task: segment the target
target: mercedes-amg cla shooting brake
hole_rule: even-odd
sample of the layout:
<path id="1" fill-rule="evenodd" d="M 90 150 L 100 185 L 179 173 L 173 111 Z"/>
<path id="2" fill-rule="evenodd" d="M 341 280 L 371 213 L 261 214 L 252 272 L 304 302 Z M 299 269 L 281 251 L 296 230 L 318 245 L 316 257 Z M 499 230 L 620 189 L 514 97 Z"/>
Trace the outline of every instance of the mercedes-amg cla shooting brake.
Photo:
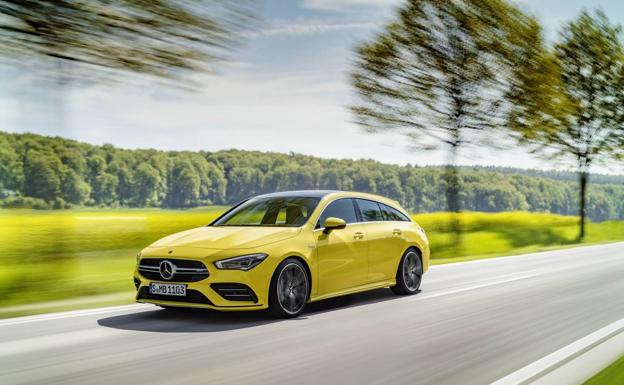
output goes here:
<path id="1" fill-rule="evenodd" d="M 337 296 L 389 286 L 397 294 L 413 294 L 418 292 L 422 277 L 429 264 L 429 245 L 424 230 L 410 218 L 397 202 L 380 196 L 362 193 L 329 191 L 301 191 L 261 195 L 238 204 L 206 226 L 174 234 L 161 239 L 144 249 L 138 254 L 134 278 L 138 302 L 150 303 L 165 307 L 196 307 L 223 310 L 254 310 L 267 308 L 276 317 L 295 317 L 303 311 L 307 303 Z"/>

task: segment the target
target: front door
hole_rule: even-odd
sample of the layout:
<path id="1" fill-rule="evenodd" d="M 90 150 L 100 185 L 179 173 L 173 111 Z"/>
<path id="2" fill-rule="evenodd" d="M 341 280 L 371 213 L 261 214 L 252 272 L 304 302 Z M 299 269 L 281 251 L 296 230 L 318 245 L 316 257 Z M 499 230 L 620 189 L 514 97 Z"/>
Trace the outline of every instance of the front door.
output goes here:
<path id="1" fill-rule="evenodd" d="M 319 220 L 319 227 L 315 232 L 317 246 L 319 290 L 318 295 L 322 296 L 362 285 L 367 283 L 368 275 L 367 244 L 363 226 L 357 222 L 354 205 L 352 199 L 339 199 L 329 204 L 322 214 Z M 322 225 L 327 217 L 335 217 L 345 220 L 347 226 L 342 229 L 335 229 L 325 232 Z"/>

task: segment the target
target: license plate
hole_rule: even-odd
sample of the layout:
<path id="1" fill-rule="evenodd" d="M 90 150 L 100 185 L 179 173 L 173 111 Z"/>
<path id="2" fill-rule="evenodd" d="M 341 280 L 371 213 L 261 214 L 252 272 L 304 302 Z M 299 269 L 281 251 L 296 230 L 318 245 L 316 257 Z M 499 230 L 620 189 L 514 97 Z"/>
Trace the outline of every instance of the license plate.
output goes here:
<path id="1" fill-rule="evenodd" d="M 149 290 L 150 288 L 150 294 L 160 295 L 175 296 L 186 296 L 186 285 L 176 284 L 151 283 L 150 283 Z"/>

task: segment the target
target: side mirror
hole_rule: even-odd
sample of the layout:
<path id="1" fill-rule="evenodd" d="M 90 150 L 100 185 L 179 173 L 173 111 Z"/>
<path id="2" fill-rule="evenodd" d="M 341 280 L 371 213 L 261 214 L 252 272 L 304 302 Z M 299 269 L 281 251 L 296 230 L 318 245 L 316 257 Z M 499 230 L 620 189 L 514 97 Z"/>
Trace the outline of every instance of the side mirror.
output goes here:
<path id="1" fill-rule="evenodd" d="M 346 222 L 342 219 L 334 217 L 330 217 L 326 218 L 323 225 L 325 229 L 324 230 L 325 233 L 327 233 L 331 230 L 336 229 L 341 229 L 346 227 Z"/>

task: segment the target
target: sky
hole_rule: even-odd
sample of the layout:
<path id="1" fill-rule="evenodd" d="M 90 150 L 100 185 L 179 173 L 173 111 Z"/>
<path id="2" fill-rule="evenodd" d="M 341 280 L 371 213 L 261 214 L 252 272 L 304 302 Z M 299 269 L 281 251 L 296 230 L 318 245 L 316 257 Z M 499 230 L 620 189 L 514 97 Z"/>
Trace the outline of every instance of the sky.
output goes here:
<path id="1" fill-rule="evenodd" d="M 328 158 L 371 158 L 385 163 L 425 165 L 445 163 L 446 156 L 444 151 L 425 152 L 413 149 L 404 137 L 390 134 L 366 134 L 355 124 L 347 106 L 356 99 L 348 81 L 348 74 L 353 62 L 355 46 L 373 36 L 393 15 L 401 0 L 265 0 L 259 10 L 260 25 L 230 54 L 228 62 L 219 66 L 216 74 L 192 77 L 197 90 L 193 92 L 171 89 L 158 84 L 66 87 L 61 94 L 33 80 L 29 66 L 0 66 L 0 130 L 12 132 L 29 132 L 70 138 L 94 144 L 110 143 L 123 148 L 154 148 L 166 150 L 203 150 L 238 149 L 300 153 Z M 575 0 L 523 0 L 516 3 L 543 22 L 548 40 L 554 41 L 562 24 L 572 19 L 584 8 L 602 8 L 613 21 L 624 24 L 624 3 L 620 0 L 581 1 Z M 540 159 L 512 145 L 508 149 L 491 150 L 475 148 L 460 153 L 460 163 L 464 165 L 488 165 L 548 169 L 568 169 L 570 165 Z M 602 165 L 594 171 L 624 174 L 624 167 L 617 165 Z"/>

